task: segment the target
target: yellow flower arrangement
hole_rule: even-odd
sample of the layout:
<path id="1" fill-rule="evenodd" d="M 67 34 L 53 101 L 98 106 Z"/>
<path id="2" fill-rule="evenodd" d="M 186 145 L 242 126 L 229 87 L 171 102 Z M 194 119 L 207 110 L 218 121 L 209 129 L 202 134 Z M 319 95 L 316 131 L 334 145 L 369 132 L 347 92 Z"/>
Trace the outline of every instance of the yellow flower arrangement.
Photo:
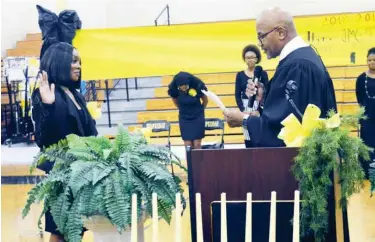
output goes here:
<path id="1" fill-rule="evenodd" d="M 195 97 L 197 95 L 197 91 L 195 89 L 191 88 L 190 90 L 189 88 L 188 94 L 193 97 Z"/>
<path id="2" fill-rule="evenodd" d="M 278 136 L 279 139 L 283 140 L 287 147 L 301 147 L 305 139 L 311 135 L 312 131 L 316 128 L 322 127 L 331 128 L 335 128 L 339 127 L 341 122 L 339 114 L 337 113 L 328 119 L 323 119 L 319 118 L 322 111 L 316 105 L 310 104 L 307 107 L 303 116 L 302 125 L 299 121 L 294 114 L 291 114 L 280 123 L 284 126 L 281 130 Z"/>
<path id="3" fill-rule="evenodd" d="M 353 127 L 357 127 L 360 119 L 364 118 L 364 110 L 362 107 L 359 113 L 354 115 L 348 115 L 344 114 L 341 118 L 338 113 L 330 111 L 326 119 L 319 118 L 321 114 L 321 110 L 313 104 L 309 104 L 306 109 L 302 118 L 302 124 L 292 113 L 280 123 L 284 126 L 281 130 L 278 136 L 285 143 L 287 147 L 298 147 L 298 154 L 294 159 L 293 165 L 291 171 L 299 185 L 299 189 L 306 199 L 302 201 L 301 212 L 301 221 L 302 235 L 312 232 L 316 241 L 325 241 L 327 230 L 326 230 L 329 217 L 329 213 L 327 205 L 329 196 L 329 189 L 333 184 L 331 175 L 336 170 L 341 188 L 341 193 L 338 199 L 343 207 L 347 206 L 349 198 L 355 193 L 360 192 L 364 177 L 364 173 L 359 160 L 370 161 L 370 149 L 357 137 L 349 135 Z M 371 188 L 375 190 L 375 181 L 370 174 Z"/>

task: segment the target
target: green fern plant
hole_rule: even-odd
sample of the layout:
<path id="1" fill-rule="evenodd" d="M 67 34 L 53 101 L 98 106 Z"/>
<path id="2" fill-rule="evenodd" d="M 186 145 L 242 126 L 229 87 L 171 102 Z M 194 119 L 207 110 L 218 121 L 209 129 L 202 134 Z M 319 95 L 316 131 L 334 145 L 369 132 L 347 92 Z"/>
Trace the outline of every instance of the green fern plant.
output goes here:
<path id="1" fill-rule="evenodd" d="M 55 162 L 53 169 L 47 176 L 28 193 L 28 198 L 22 213 L 23 217 L 27 216 L 33 203 L 44 202 L 44 208 L 38 222 L 40 228 L 40 219 L 49 208 L 59 231 L 64 235 L 66 240 L 73 242 L 81 241 L 81 233 L 83 226 L 83 218 L 97 215 L 106 217 L 116 226 L 119 232 L 126 230 L 131 224 L 131 194 L 137 194 L 138 200 L 138 217 L 140 218 L 144 210 L 147 214 L 152 214 L 152 193 L 158 193 L 158 214 L 170 224 L 172 211 L 175 206 L 175 196 L 177 192 L 183 193 L 179 177 L 173 175 L 168 171 L 167 166 L 173 163 L 186 171 L 178 159 L 165 147 L 156 146 L 147 144 L 145 137 L 139 133 L 129 133 L 121 126 L 114 142 L 104 137 L 81 137 L 74 135 L 70 135 L 64 140 L 47 148 L 36 156 L 31 168 L 31 172 L 40 164 L 44 162 Z M 186 200 L 182 197 L 183 207 L 186 207 Z"/>

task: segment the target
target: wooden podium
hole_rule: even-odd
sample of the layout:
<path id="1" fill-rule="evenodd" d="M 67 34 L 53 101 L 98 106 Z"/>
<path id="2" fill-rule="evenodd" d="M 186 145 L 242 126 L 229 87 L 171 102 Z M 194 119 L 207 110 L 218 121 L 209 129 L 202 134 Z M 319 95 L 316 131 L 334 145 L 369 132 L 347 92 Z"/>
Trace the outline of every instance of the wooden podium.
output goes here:
<path id="1" fill-rule="evenodd" d="M 201 150 L 190 150 L 188 147 L 187 154 L 189 193 L 191 223 L 192 241 L 196 242 L 196 220 L 195 193 L 201 193 L 202 205 L 203 233 L 205 242 L 215 242 L 213 234 L 214 229 L 213 224 L 212 209 L 215 203 L 220 200 L 220 193 L 226 193 L 227 201 L 246 201 L 246 194 L 251 191 L 254 202 L 265 202 L 270 201 L 272 191 L 277 191 L 277 201 L 293 202 L 294 196 L 294 191 L 298 190 L 298 184 L 291 172 L 291 168 L 294 158 L 297 154 L 297 149 L 293 148 L 265 148 L 243 149 Z M 328 229 L 327 242 L 341 241 L 336 239 L 335 204 L 333 195 L 329 200 L 330 220 L 330 225 Z M 313 238 L 305 238 L 301 241 L 313 241 Z M 264 216 L 269 218 L 269 214 L 258 214 L 258 216 Z M 252 241 L 261 242 L 256 238 Z M 290 226 L 292 229 L 292 222 Z"/>

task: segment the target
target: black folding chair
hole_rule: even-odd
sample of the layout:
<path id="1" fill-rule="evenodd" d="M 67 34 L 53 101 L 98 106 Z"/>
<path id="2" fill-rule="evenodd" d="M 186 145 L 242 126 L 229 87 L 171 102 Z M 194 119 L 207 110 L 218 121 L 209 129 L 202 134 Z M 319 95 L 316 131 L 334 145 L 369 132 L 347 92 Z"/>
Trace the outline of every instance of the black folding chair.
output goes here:
<path id="1" fill-rule="evenodd" d="M 221 133 L 218 135 L 221 135 L 221 142 L 219 143 L 210 144 L 202 145 L 202 149 L 223 149 L 224 147 L 224 129 L 225 125 L 224 120 L 216 118 L 209 118 L 205 119 L 205 130 L 208 131 L 217 130 L 221 130 Z M 215 134 L 216 136 L 219 134 Z"/>

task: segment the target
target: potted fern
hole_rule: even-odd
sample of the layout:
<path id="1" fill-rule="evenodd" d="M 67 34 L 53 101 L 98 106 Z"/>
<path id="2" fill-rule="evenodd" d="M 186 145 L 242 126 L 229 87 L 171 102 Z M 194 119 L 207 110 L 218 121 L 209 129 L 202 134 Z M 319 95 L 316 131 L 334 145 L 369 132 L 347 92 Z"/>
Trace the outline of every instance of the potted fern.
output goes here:
<path id="1" fill-rule="evenodd" d="M 173 155 L 167 148 L 148 144 L 145 137 L 140 133 L 130 133 L 120 127 L 119 132 L 114 141 L 104 137 L 81 137 L 74 135 L 70 135 L 65 139 L 41 152 L 37 155 L 31 168 L 31 173 L 38 164 L 45 162 L 55 162 L 53 169 L 47 176 L 28 193 L 29 197 L 23 211 L 23 217 L 27 216 L 32 203 L 44 202 L 44 209 L 38 221 L 39 227 L 41 218 L 49 207 L 55 222 L 59 230 L 68 242 L 76 242 L 81 241 L 81 233 L 84 225 L 91 224 L 101 218 L 100 224 L 105 219 L 116 228 L 119 233 L 128 233 L 131 223 L 131 200 L 132 194 L 137 194 L 138 202 L 138 218 L 144 218 L 152 213 L 152 193 L 158 193 L 158 214 L 169 223 L 171 219 L 172 211 L 175 205 L 175 194 L 182 191 L 180 184 L 181 180 L 169 172 L 167 168 L 172 162 L 184 169 L 179 162 L 172 160 Z M 185 199 L 181 198 L 184 206 Z"/>

